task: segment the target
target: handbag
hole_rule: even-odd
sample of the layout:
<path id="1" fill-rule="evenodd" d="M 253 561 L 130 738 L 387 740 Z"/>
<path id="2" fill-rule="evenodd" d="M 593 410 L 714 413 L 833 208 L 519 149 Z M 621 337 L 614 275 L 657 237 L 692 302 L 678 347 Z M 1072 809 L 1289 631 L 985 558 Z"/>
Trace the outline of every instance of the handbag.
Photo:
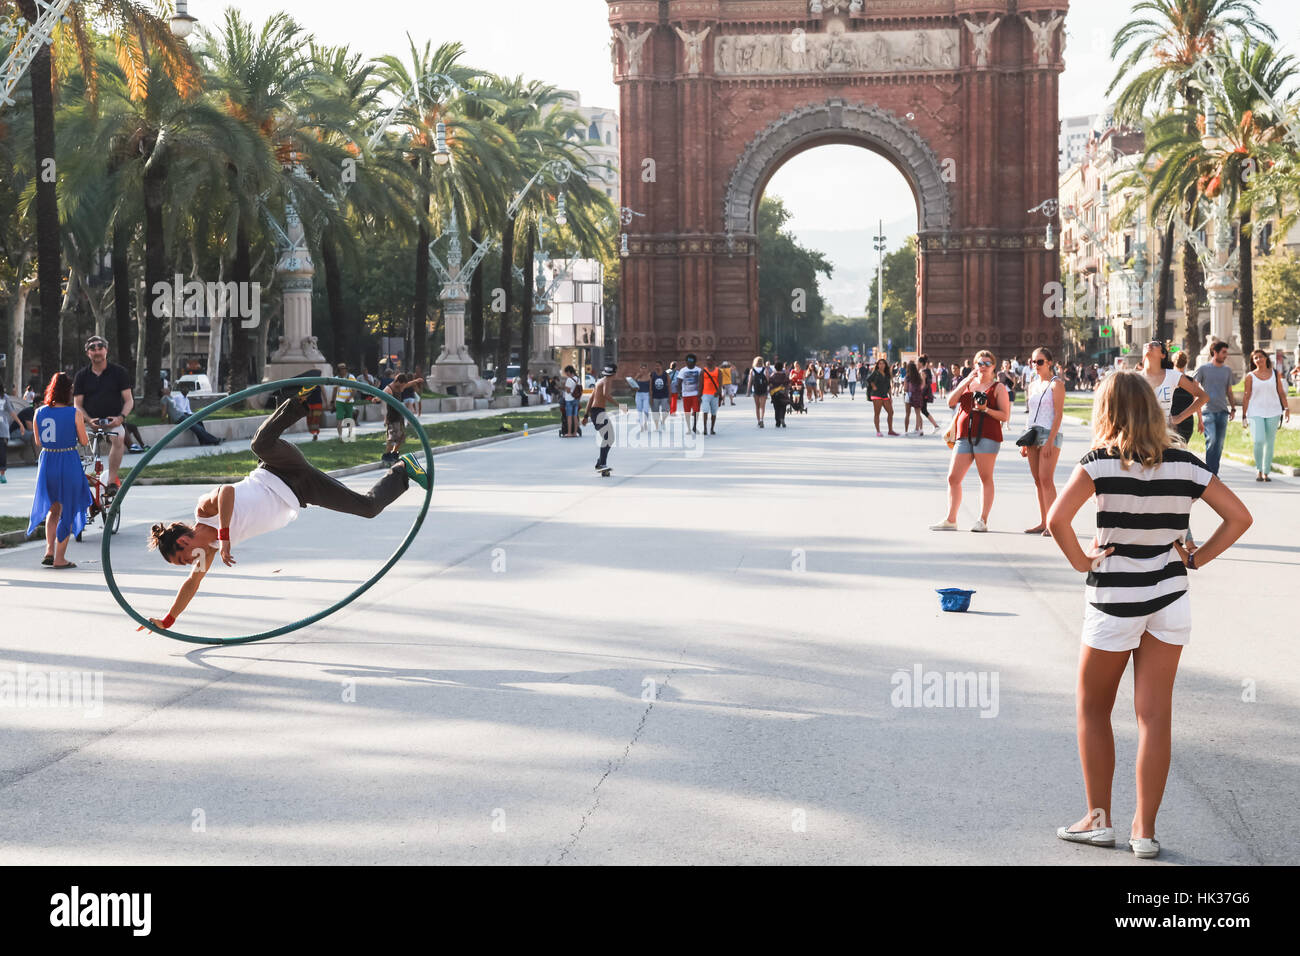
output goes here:
<path id="1" fill-rule="evenodd" d="M 1039 445 L 1038 436 L 1038 432 L 1041 426 L 1031 426 L 1017 438 L 1015 444 L 1020 447 L 1033 447 Z"/>

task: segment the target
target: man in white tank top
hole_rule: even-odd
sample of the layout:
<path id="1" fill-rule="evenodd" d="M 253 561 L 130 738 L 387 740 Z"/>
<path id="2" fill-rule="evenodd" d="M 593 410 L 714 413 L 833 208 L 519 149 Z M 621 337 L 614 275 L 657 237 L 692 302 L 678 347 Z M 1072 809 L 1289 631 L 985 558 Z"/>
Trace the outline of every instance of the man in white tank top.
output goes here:
<path id="1" fill-rule="evenodd" d="M 427 490 L 428 474 L 412 453 L 402 456 L 366 494 L 355 491 L 311 465 L 296 446 L 280 436 L 308 413 L 303 399 L 313 390 L 307 387 L 285 402 L 261 425 L 250 444 L 261 465 L 238 483 L 219 487 L 198 500 L 193 525 L 177 521 L 167 525 L 155 524 L 151 531 L 149 549 L 157 549 L 169 564 L 193 567 L 166 617 L 149 619 L 160 628 L 170 628 L 192 600 L 217 554 L 228 567 L 236 564 L 231 552 L 232 546 L 286 526 L 297 517 L 300 509 L 310 505 L 367 518 L 375 517 L 407 490 L 412 480 Z"/>

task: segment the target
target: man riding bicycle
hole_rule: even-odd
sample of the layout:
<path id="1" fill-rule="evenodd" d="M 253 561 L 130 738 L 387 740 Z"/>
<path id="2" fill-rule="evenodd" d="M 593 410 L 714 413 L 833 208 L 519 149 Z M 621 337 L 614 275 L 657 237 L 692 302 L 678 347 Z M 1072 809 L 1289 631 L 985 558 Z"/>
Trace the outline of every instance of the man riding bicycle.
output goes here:
<path id="1" fill-rule="evenodd" d="M 119 468 L 125 452 L 124 421 L 134 407 L 131 381 L 124 367 L 108 362 L 108 343 L 102 336 L 94 335 L 85 342 L 85 349 L 90 362 L 76 373 L 73 383 L 73 403 L 92 421 L 107 420 L 104 429 L 111 437 L 108 484 L 115 489 L 120 485 Z"/>

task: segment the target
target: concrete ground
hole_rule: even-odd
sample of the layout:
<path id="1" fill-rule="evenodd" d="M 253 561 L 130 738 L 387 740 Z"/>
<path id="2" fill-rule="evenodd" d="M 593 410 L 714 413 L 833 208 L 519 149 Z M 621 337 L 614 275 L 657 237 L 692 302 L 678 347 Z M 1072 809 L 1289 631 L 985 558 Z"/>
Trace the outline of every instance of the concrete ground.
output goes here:
<path id="1" fill-rule="evenodd" d="M 694 447 L 616 447 L 611 479 L 593 475 L 594 441 L 540 434 L 439 457 L 435 503 L 417 544 L 371 592 L 320 625 L 264 643 L 212 649 L 139 633 L 106 592 L 95 533 L 69 551 L 77 571 L 40 569 L 40 545 L 0 552 L 0 684 L 66 670 L 102 673 L 102 707 L 0 706 L 0 853 L 7 863 L 994 863 L 1150 865 L 1126 852 L 1062 844 L 1053 831 L 1085 810 L 1074 737 L 1074 681 L 1084 588 L 1051 540 L 1020 533 L 1038 519 L 1026 466 L 1009 442 L 998 461 L 998 495 L 987 535 L 926 531 L 942 514 L 947 450 L 938 437 L 876 439 L 862 400 L 819 403 L 784 429 L 756 429 L 748 403 L 724 410 L 718 435 Z M 1288 818 L 1300 780 L 1300 653 L 1293 638 L 1300 481 L 1256 484 L 1250 471 L 1225 464 L 1223 476 L 1257 516 L 1243 543 L 1193 577 L 1196 630 L 1176 687 L 1174 762 L 1158 828 L 1166 864 L 1300 863 Z M 420 497 L 411 492 L 374 522 L 310 510 L 287 529 L 236 548 L 237 567 L 215 569 L 181 624 L 191 631 L 233 636 L 302 617 L 331 603 L 377 569 L 413 520 Z M 164 614 L 183 575 L 142 548 L 151 521 L 185 516 L 201 487 L 132 489 L 113 556 L 121 587 L 146 615 Z M 964 706 L 895 706 L 917 672 L 974 673 L 987 695 Z M 1118 755 L 1114 809 L 1122 828 L 1132 813 L 1135 728 L 1127 679 L 1114 712 Z M 970 614 L 940 613 L 935 587 L 976 588 Z M 1067 425 L 1066 463 L 1086 451 L 1085 428 Z M 971 475 L 960 525 L 971 526 L 978 487 Z M 1215 519 L 1199 505 L 1192 526 L 1202 540 Z M 1075 526 L 1089 535 L 1090 507 Z"/>

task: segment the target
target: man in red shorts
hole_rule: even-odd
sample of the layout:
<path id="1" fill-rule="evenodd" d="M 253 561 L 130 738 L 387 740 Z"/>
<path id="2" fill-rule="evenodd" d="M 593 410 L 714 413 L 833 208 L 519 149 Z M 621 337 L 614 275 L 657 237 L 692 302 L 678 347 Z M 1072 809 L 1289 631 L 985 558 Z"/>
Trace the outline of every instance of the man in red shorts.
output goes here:
<path id="1" fill-rule="evenodd" d="M 697 364 L 697 357 L 693 352 L 686 356 L 686 365 L 678 371 L 676 382 L 677 389 L 681 397 L 683 414 L 691 416 L 691 432 L 697 432 L 699 415 L 701 404 L 702 380 L 702 370 Z"/>

